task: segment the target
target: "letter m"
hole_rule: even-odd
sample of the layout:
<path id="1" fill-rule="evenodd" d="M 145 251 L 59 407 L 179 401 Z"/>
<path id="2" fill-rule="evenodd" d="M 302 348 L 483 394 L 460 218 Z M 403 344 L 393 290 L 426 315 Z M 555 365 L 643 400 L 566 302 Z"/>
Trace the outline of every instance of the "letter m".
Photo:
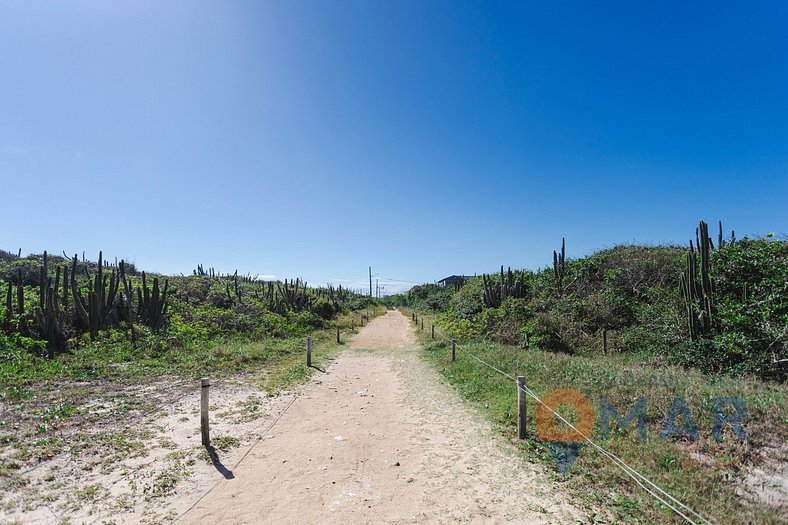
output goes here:
<path id="1" fill-rule="evenodd" d="M 610 415 L 617 423 L 619 428 L 622 429 L 630 425 L 637 415 L 637 427 L 639 439 L 645 441 L 647 437 L 646 421 L 647 403 L 646 398 L 639 398 L 633 407 L 623 418 L 606 398 L 602 396 L 600 399 L 600 433 L 603 440 L 609 439 L 610 421 Z"/>

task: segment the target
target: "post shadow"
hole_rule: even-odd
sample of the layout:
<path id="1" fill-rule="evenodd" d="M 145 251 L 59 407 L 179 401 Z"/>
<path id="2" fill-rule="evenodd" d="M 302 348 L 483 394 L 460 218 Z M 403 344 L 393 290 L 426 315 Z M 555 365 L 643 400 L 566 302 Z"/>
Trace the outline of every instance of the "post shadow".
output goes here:
<path id="1" fill-rule="evenodd" d="M 206 447 L 211 462 L 218 472 L 223 475 L 224 478 L 229 480 L 234 479 L 234 474 L 223 465 L 216 452 L 216 449 L 211 445 Z"/>

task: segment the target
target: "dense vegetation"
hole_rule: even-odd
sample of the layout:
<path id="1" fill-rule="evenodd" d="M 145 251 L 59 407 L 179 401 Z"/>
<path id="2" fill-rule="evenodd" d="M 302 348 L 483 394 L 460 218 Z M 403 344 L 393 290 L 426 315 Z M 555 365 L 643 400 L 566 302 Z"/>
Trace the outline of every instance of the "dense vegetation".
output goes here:
<path id="1" fill-rule="evenodd" d="M 577 259 L 565 259 L 564 250 L 554 253 L 554 265 L 539 271 L 504 272 L 470 279 L 456 289 L 429 284 L 413 287 L 404 298 L 411 307 L 439 314 L 439 322 L 447 332 L 462 338 L 490 337 L 499 342 L 555 352 L 636 354 L 645 362 L 696 367 L 704 371 L 731 374 L 751 373 L 784 380 L 788 343 L 788 242 L 772 238 L 724 240 L 721 231 L 715 247 L 703 222 L 689 250 L 674 246 L 621 245 Z"/>
<path id="2" fill-rule="evenodd" d="M 300 280 L 264 283 L 250 276 L 224 275 L 199 267 L 189 276 L 148 275 L 119 260 L 107 265 L 100 255 L 97 262 L 45 254 L 25 256 L 0 251 L 0 404 L 3 419 L 0 431 L 0 516 L 24 516 L 44 506 L 66 513 L 85 505 L 123 513 L 135 502 L 172 494 L 180 481 L 189 478 L 197 461 L 212 462 L 242 444 L 240 433 L 216 434 L 222 423 L 247 424 L 266 415 L 261 398 L 292 389 L 327 367 L 362 318 L 378 314 L 371 299 L 340 288 L 310 288 Z M 162 421 L 172 414 L 180 425 L 187 425 L 184 406 L 191 406 L 198 378 L 207 376 L 220 393 L 211 403 L 213 456 L 187 434 L 167 430 Z M 107 487 L 119 488 L 107 478 L 117 468 L 126 489 L 114 498 Z M 304 366 L 305 335 L 311 335 L 312 367 Z M 152 514 L 145 515 L 143 521 L 160 522 Z M 151 502 L 145 513 L 157 507 Z M 195 417 L 191 429 L 199 428 Z"/>
<path id="3" fill-rule="evenodd" d="M 507 438 L 516 433 L 517 395 L 510 379 L 482 365 L 477 358 L 512 376 L 525 376 L 530 389 L 542 397 L 558 388 L 572 388 L 584 394 L 599 411 L 590 437 L 714 523 L 784 523 L 784 497 L 778 495 L 788 436 L 785 375 L 788 310 L 788 243 L 771 237 L 739 240 L 709 237 L 705 223 L 701 223 L 689 249 L 673 246 L 616 246 L 579 259 L 566 259 L 564 245 L 553 254 L 553 266 L 539 271 L 501 269 L 494 274 L 471 278 L 456 287 L 421 285 L 390 301 L 410 306 L 405 312 L 418 317 L 424 355 L 462 396 L 475 403 Z M 640 523 L 679 523 L 684 522 L 638 487 L 610 461 L 586 446 L 567 477 L 556 474 L 582 505 L 587 505 L 591 522 Z M 720 440 L 713 435 L 714 399 L 740 399 L 747 413 L 744 423 L 748 440 L 742 443 L 729 428 Z M 533 403 L 528 402 L 527 440 L 516 443 L 526 461 L 542 460 L 554 467 L 555 448 L 538 436 Z M 611 422 L 612 434 L 602 437 L 602 399 L 622 415 L 634 408 L 636 400 L 644 400 L 646 440 L 639 439 L 635 423 Z M 675 398 L 685 401 L 699 435 L 662 436 Z M 441 331 L 459 342 L 456 362 Z M 566 405 L 560 411 L 571 421 L 577 422 L 577 414 Z M 430 324 L 436 325 L 438 338 L 431 338 Z"/>
<path id="4" fill-rule="evenodd" d="M 214 351 L 220 342 L 265 342 L 265 351 L 259 351 L 261 358 L 269 359 L 273 348 L 290 349 L 288 340 L 331 325 L 338 315 L 369 306 L 373 300 L 338 287 L 311 288 L 299 279 L 281 282 L 263 282 L 249 276 L 223 275 L 199 267 L 189 276 L 169 276 L 149 275 L 122 261 L 106 265 L 101 256 L 97 262 L 42 254 L 26 256 L 0 251 L 0 286 L 6 298 L 0 305 L 0 386 L 5 387 L 65 375 L 82 377 L 106 374 L 121 363 L 134 369 L 141 367 L 152 373 L 163 370 L 197 373 L 207 368 L 228 365 Z"/>

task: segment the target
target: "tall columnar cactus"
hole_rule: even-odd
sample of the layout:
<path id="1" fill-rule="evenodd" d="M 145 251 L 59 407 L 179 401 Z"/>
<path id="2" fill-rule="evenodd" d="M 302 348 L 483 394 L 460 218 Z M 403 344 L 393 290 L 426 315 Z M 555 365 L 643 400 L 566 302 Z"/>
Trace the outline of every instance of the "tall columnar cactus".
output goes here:
<path id="1" fill-rule="evenodd" d="M 126 278 L 126 267 L 125 263 L 122 259 L 119 264 L 119 272 L 120 280 L 123 286 L 123 293 L 120 294 L 118 311 L 120 320 L 127 322 L 133 322 L 135 314 L 133 304 L 133 298 L 131 280 Z"/>
<path id="2" fill-rule="evenodd" d="M 696 233 L 695 245 L 690 241 L 690 247 L 687 253 L 685 269 L 680 278 L 680 288 L 685 304 L 687 314 L 689 331 L 692 340 L 714 331 L 716 310 L 714 300 L 714 283 L 711 276 L 711 254 L 714 249 L 714 245 L 708 233 L 708 226 L 704 221 L 700 221 Z M 720 220 L 717 249 L 724 249 L 725 243 L 723 235 L 722 223 Z M 733 231 L 729 244 L 735 243 L 735 235 Z M 698 255 L 700 259 L 700 265 L 698 265 Z"/>
<path id="3" fill-rule="evenodd" d="M 155 330 L 162 328 L 166 322 L 167 304 L 168 282 L 169 281 L 165 280 L 163 291 L 160 292 L 159 281 L 157 277 L 153 277 L 152 290 L 148 288 L 146 273 L 142 271 L 142 287 L 137 289 L 138 299 L 138 314 L 141 322 Z"/>
<path id="4" fill-rule="evenodd" d="M 25 310 L 25 303 L 24 286 L 23 281 L 22 272 L 21 268 L 17 270 L 17 310 L 19 315 L 23 315 Z"/>
<path id="5" fill-rule="evenodd" d="M 88 274 L 88 292 L 86 297 L 83 296 L 77 284 L 76 278 L 78 261 L 76 254 L 73 259 L 70 278 L 76 321 L 79 327 L 90 332 L 91 337 L 95 337 L 99 331 L 118 324 L 119 319 L 118 310 L 117 296 L 121 279 L 121 274 L 113 269 L 108 276 L 104 271 L 103 255 L 100 251 L 96 274 L 93 278 Z"/>
<path id="6" fill-rule="evenodd" d="M 269 309 L 273 310 L 275 301 L 276 295 L 273 282 L 262 282 L 258 288 L 253 289 L 253 294 L 258 301 L 269 306 Z"/>
<path id="7" fill-rule="evenodd" d="M 235 294 L 240 304 L 243 305 L 243 301 L 241 289 L 239 286 L 238 275 L 238 271 L 236 270 L 233 276 Z"/>
<path id="8" fill-rule="evenodd" d="M 286 278 L 283 284 L 277 283 L 278 294 L 278 298 L 288 310 L 299 311 L 307 310 L 311 304 L 311 299 L 307 292 L 306 283 L 297 278 L 297 279 L 289 281 Z"/>
<path id="9" fill-rule="evenodd" d="M 45 289 L 44 300 L 44 304 L 35 306 L 33 313 L 35 323 L 39 337 L 46 340 L 48 348 L 52 352 L 62 351 L 65 348 L 68 337 L 68 326 L 65 311 L 59 304 L 57 296 L 57 285 L 49 278 L 46 285 L 40 285 Z"/>
<path id="10" fill-rule="evenodd" d="M 60 281 L 61 269 L 58 265 L 54 280 L 48 276 L 48 253 L 44 252 L 39 278 L 39 304 L 34 305 L 31 324 L 23 321 L 28 331 L 34 336 L 47 341 L 47 346 L 50 352 L 57 352 L 65 349 L 66 342 L 72 330 L 68 322 L 66 311 L 67 301 L 61 301 L 58 295 L 58 288 Z M 18 296 L 18 312 L 20 316 L 24 316 L 24 290 L 22 284 L 21 269 L 18 274 L 19 280 L 17 292 Z M 10 288 L 7 297 L 7 305 L 10 304 Z M 67 290 L 67 282 L 64 280 L 64 289 Z"/>
<path id="11" fill-rule="evenodd" d="M 24 293 L 22 284 L 21 268 L 18 272 L 18 284 L 14 285 L 10 280 L 7 284 L 6 300 L 5 304 L 6 308 L 6 318 L 2 320 L 5 324 L 9 326 L 14 314 L 14 308 L 16 304 L 16 313 L 20 315 L 24 313 Z M 14 301 L 14 290 L 16 290 L 17 295 L 16 297 L 17 301 Z"/>
<path id="12" fill-rule="evenodd" d="M 497 282 L 492 276 L 482 274 L 484 289 L 484 300 L 485 306 L 492 308 L 498 308 L 504 300 L 509 297 L 518 298 L 525 298 L 527 293 L 525 270 L 522 270 L 519 275 L 510 268 L 505 272 L 501 265 L 500 276 Z"/>
<path id="13" fill-rule="evenodd" d="M 560 254 L 555 251 L 553 253 L 553 265 L 556 287 L 559 294 L 562 294 L 564 289 L 563 286 L 564 278 L 566 274 L 565 257 L 565 238 L 562 238 L 562 245 Z"/>
<path id="14" fill-rule="evenodd" d="M 498 308 L 501 304 L 502 300 L 501 293 L 501 288 L 499 284 L 494 282 L 493 279 L 485 274 L 482 275 L 484 288 L 484 304 L 489 308 Z"/>
<path id="15" fill-rule="evenodd" d="M 43 251 L 43 257 L 42 266 L 40 267 L 39 286 L 39 305 L 44 306 L 46 299 L 46 288 L 48 276 L 48 256 L 47 251 Z"/>

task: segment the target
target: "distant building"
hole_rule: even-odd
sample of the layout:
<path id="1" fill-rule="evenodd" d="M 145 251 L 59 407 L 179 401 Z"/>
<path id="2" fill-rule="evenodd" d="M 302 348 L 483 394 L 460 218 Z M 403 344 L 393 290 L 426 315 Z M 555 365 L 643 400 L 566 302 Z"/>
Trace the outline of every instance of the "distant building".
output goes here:
<path id="1" fill-rule="evenodd" d="M 438 281 L 437 284 L 440 286 L 451 286 L 455 287 L 462 286 L 466 280 L 470 279 L 472 276 L 457 275 L 453 275 Z"/>

